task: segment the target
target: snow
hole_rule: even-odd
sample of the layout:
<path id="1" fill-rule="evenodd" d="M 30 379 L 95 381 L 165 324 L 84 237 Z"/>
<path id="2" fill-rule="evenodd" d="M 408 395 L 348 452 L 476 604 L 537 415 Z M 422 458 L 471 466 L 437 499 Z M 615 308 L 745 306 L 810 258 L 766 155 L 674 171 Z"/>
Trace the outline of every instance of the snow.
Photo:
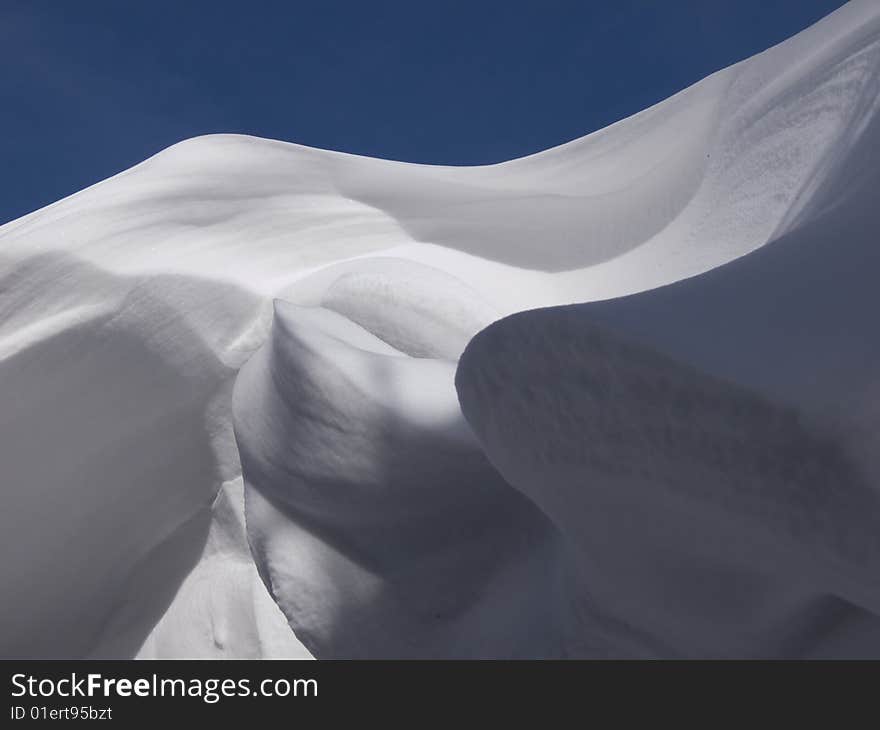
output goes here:
<path id="1" fill-rule="evenodd" d="M 565 639 L 570 653 L 581 654 L 580 640 L 608 632 L 592 614 L 599 612 L 620 624 L 622 646 L 640 657 L 767 656 L 876 656 L 880 648 L 880 536 L 880 495 L 862 464 L 849 453 L 844 435 L 813 421 L 807 408 L 774 401 L 769 395 L 710 375 L 593 323 L 589 304 L 520 313 L 493 325 L 472 340 L 460 361 L 456 381 L 463 411 L 493 466 L 547 515 L 563 538 L 572 570 L 565 593 L 573 635 Z"/>
<path id="2" fill-rule="evenodd" d="M 248 531 L 253 552 L 267 586 L 305 645 L 322 657 L 423 657 L 499 655 L 525 657 L 543 649 L 541 625 L 551 626 L 539 595 L 511 615 L 506 607 L 519 602 L 522 588 L 547 584 L 552 569 L 545 521 L 531 504 L 514 494 L 488 463 L 461 416 L 453 385 L 454 363 L 439 359 L 405 357 L 352 322 L 328 310 L 278 303 L 271 340 L 240 370 L 233 401 L 237 436 L 247 487 Z M 510 636 L 523 638 L 511 647 Z"/>
<path id="3" fill-rule="evenodd" d="M 806 31 L 611 127 L 536 155 L 491 166 L 467 168 L 407 165 L 231 134 L 189 139 L 103 182 L 0 228 L 0 462 L 2 470 L 0 656 L 276 657 L 281 656 L 878 656 L 880 648 L 877 524 L 880 340 L 876 335 L 880 148 L 880 5 L 853 1 Z"/>

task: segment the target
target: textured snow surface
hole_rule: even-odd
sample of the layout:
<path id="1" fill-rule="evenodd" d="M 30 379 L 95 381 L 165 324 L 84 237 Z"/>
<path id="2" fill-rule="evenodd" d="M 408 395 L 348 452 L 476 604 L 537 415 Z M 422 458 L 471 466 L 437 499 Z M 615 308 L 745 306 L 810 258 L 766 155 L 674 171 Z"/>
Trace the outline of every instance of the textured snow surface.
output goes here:
<path id="1" fill-rule="evenodd" d="M 597 133 L 526 158 L 475 168 L 421 166 L 359 157 L 244 136 L 220 135 L 187 140 L 104 182 L 0 228 L 0 585 L 0 657 L 209 657 L 880 656 L 880 297 L 875 282 L 880 265 L 880 4 L 865 0 L 848 5 L 792 39 Z"/>

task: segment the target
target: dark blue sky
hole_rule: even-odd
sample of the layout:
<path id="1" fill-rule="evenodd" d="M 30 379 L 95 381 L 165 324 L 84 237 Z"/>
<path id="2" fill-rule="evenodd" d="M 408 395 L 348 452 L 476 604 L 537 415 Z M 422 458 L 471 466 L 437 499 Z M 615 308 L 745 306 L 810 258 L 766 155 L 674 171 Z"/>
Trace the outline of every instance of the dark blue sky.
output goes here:
<path id="1" fill-rule="evenodd" d="M 427 163 L 480 164 L 521 156 L 588 133 L 659 101 L 710 73 L 787 38 L 844 3 L 839 0 L 533 0 L 529 2 L 333 0 L 270 2 L 91 0 L 0 0 L 0 164 L 0 222 L 10 220 L 113 174 L 182 139 L 204 133 L 241 132 L 367 155 Z"/>

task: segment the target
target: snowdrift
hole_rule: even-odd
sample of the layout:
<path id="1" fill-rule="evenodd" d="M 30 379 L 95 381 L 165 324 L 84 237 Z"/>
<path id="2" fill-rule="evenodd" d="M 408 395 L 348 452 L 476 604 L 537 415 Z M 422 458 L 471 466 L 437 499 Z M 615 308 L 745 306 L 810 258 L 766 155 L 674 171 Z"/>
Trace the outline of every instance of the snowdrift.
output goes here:
<path id="1" fill-rule="evenodd" d="M 880 656 L 880 546 L 877 292 L 880 161 L 880 6 L 867 0 L 850 4 L 785 43 L 708 78 L 653 108 L 574 142 L 519 160 L 474 169 L 409 165 L 230 134 L 189 139 L 106 181 L 0 228 L 0 460 L 2 471 L 0 656 L 412 657 L 659 656 Z"/>

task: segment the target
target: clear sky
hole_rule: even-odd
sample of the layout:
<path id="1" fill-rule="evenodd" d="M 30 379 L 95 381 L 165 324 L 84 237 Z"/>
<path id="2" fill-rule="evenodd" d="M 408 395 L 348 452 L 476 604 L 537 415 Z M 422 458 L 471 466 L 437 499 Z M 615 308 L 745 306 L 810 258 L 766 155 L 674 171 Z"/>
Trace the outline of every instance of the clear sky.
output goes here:
<path id="1" fill-rule="evenodd" d="M 440 164 L 483 164 L 520 156 L 584 135 L 657 102 L 705 76 L 787 38 L 843 4 L 841 0 L 555 0 L 457 1 L 307 0 L 230 2 L 223 0 L 0 0 L 0 222 L 13 219 L 124 169 L 182 139 L 204 133 L 239 132 L 384 158 Z"/>

